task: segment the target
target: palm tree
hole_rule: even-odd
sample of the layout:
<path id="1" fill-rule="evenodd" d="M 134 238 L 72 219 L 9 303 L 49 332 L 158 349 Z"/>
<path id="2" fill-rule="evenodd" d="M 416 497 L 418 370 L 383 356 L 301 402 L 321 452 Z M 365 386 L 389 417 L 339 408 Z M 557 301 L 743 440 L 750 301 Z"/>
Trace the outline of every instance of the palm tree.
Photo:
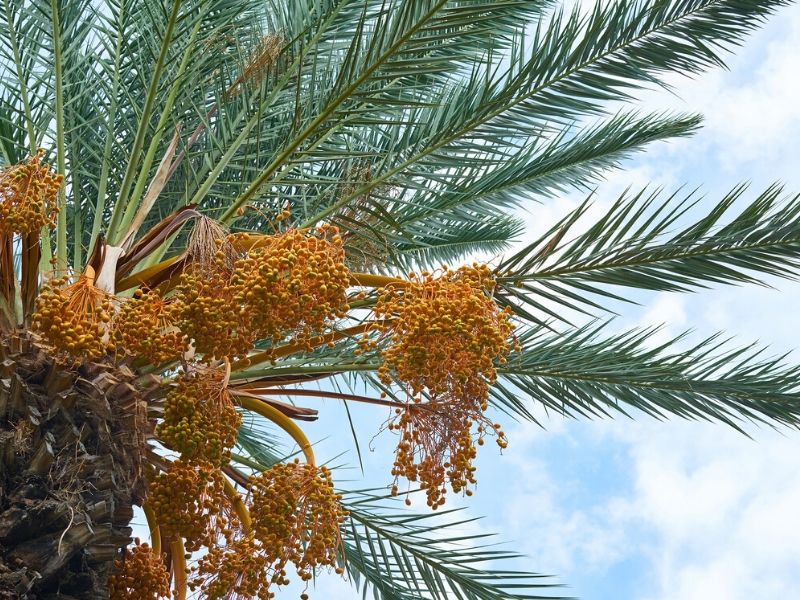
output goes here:
<path id="1" fill-rule="evenodd" d="M 785 0 L 623 0 L 560 12 L 544 0 L 0 0 L 0 161 L 0 598 L 128 598 L 187 597 L 266 597 L 292 578 L 287 561 L 304 581 L 328 567 L 383 600 L 464 598 L 504 600 L 555 596 L 550 579 L 496 566 L 514 556 L 459 533 L 452 511 L 410 513 L 395 503 L 423 495 L 435 510 L 449 491 L 471 495 L 475 451 L 489 438 L 506 447 L 505 435 L 490 415 L 529 420 L 537 402 L 567 417 L 604 417 L 622 413 L 720 421 L 738 429 L 752 421 L 795 427 L 800 421 L 800 368 L 714 336 L 689 347 L 680 338 L 654 347 L 651 330 L 615 331 L 604 314 L 631 289 L 685 291 L 711 284 L 755 283 L 764 275 L 796 277 L 800 263 L 800 200 L 773 186 L 739 209 L 746 188 L 738 186 L 705 214 L 690 196 L 643 192 L 620 197 L 598 222 L 586 224 L 587 201 L 526 247 L 490 264 L 443 268 L 507 250 L 522 231 L 512 209 L 572 189 L 589 189 L 624 159 L 651 142 L 692 134 L 702 121 L 695 115 L 644 114 L 627 108 L 637 91 L 673 72 L 696 73 L 722 63 L 722 55 L 783 5 Z M 398 444 L 386 490 L 334 491 L 332 471 L 316 464 L 313 448 L 297 423 L 317 419 L 316 410 L 297 405 L 319 397 L 385 406 Z M 134 507 L 143 507 L 151 532 L 150 544 L 131 543 Z M 283 434 L 296 443 L 299 457 L 281 447 Z"/>

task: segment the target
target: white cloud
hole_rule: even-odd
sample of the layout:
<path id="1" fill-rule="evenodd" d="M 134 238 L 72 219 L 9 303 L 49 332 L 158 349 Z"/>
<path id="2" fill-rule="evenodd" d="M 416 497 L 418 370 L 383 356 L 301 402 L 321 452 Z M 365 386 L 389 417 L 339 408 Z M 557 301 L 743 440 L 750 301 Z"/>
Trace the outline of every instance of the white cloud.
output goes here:
<path id="1" fill-rule="evenodd" d="M 667 165 L 660 164 L 655 168 L 649 164 L 639 164 L 606 172 L 604 179 L 593 191 L 575 191 L 552 198 L 541 204 L 528 203 L 519 216 L 525 220 L 525 236 L 516 247 L 522 247 L 542 235 L 561 219 L 565 217 L 591 196 L 591 205 L 581 221 L 575 224 L 570 236 L 577 236 L 589 229 L 599 218 L 603 216 L 617 199 L 627 192 L 634 194 L 646 188 L 653 191 L 660 187 L 667 190 L 677 187 L 679 183 L 676 170 Z"/>
<path id="2" fill-rule="evenodd" d="M 756 33 L 732 56 L 725 58 L 734 73 L 717 70 L 706 73 L 692 80 L 679 76 L 670 76 L 667 81 L 677 90 L 677 97 L 656 91 L 643 96 L 643 101 L 647 109 L 666 109 L 701 112 L 705 118 L 705 127 L 699 136 L 674 142 L 671 154 L 675 161 L 693 160 L 704 148 L 722 168 L 728 178 L 732 175 L 742 179 L 758 176 L 772 178 L 791 179 L 800 183 L 794 168 L 800 132 L 800 113 L 797 108 L 800 92 L 797 58 L 800 53 L 800 5 L 782 9 L 767 31 Z M 743 73 L 749 76 L 745 79 L 740 78 Z"/>
<path id="3" fill-rule="evenodd" d="M 716 425 L 690 423 L 644 424 L 623 437 L 630 439 L 630 452 L 635 470 L 635 492 L 627 501 L 632 519 L 625 526 L 633 537 L 641 529 L 652 531 L 655 539 L 650 555 L 655 576 L 652 589 L 644 596 L 650 600 L 694 599 L 737 600 L 772 597 L 800 597 L 800 523 L 796 509 L 800 502 L 800 440 L 763 429 L 754 433 L 755 441 Z M 781 591 L 780 595 L 770 595 L 767 590 Z"/>
<path id="4" fill-rule="evenodd" d="M 775 160 L 781 165 L 790 166 L 794 164 L 797 135 L 800 131 L 800 114 L 797 110 L 797 101 L 800 96 L 800 81 L 797 77 L 797 57 L 800 53 L 800 11 L 796 8 L 784 16 L 789 30 L 784 38 L 769 43 L 766 58 L 762 66 L 756 71 L 754 79 L 743 85 L 720 85 L 714 90 L 708 90 L 699 105 L 708 118 L 708 124 L 718 145 L 724 166 L 733 172 L 742 166 L 769 165 L 773 169 Z M 708 83 L 718 83 L 722 80 L 718 77 Z"/>
<path id="5" fill-rule="evenodd" d="M 625 533 L 618 525 L 620 515 L 616 509 L 620 499 L 615 497 L 602 499 L 600 503 L 584 502 L 580 508 L 569 508 L 564 500 L 579 497 L 585 490 L 580 490 L 580 482 L 572 480 L 555 464 L 540 457 L 542 448 L 558 439 L 571 438 L 573 433 L 570 423 L 557 417 L 549 419 L 536 415 L 547 425 L 548 431 L 529 423 L 521 423 L 510 432 L 511 445 L 503 463 L 506 481 L 513 482 L 503 506 L 503 530 L 524 536 L 511 540 L 515 549 L 529 557 L 535 571 L 557 575 L 558 580 L 570 582 L 569 573 L 603 572 L 625 556 Z"/>
<path id="6" fill-rule="evenodd" d="M 632 325 L 623 320 L 617 327 L 621 329 L 660 327 L 657 331 L 649 337 L 648 342 L 649 347 L 656 347 L 666 343 L 682 333 L 688 328 L 687 299 L 685 295 L 681 295 L 674 293 L 662 292 L 647 300 L 647 305 L 644 311 Z"/>
<path id="7" fill-rule="evenodd" d="M 505 531 L 524 531 L 526 535 L 515 547 L 528 555 L 535 570 L 558 574 L 558 580 L 569 582 L 595 576 L 601 582 L 605 573 L 631 559 L 644 559 L 647 569 L 637 575 L 644 583 L 633 595 L 616 597 L 643 600 L 750 600 L 754 598 L 800 598 L 800 519 L 797 515 L 800 504 L 800 442 L 796 435 L 784 435 L 768 429 L 753 430 L 753 440 L 720 425 L 682 422 L 659 423 L 645 418 L 638 421 L 620 420 L 578 425 L 554 419 L 556 432 L 521 426 L 512 432 L 514 452 L 504 466 L 509 480 L 516 482 L 504 506 Z M 562 459 L 588 461 L 588 455 L 610 449 L 625 456 L 621 461 L 631 474 L 623 486 L 590 496 L 575 482 L 561 464 L 540 458 L 551 443 L 567 450 Z M 578 590 L 586 600 L 593 600 L 590 591 Z"/>
<path id="8" fill-rule="evenodd" d="M 760 287 L 754 286 L 725 288 L 703 296 L 690 297 L 686 307 L 692 322 L 703 323 L 706 330 L 724 330 L 749 342 L 758 341 L 773 348 L 773 354 L 797 348 L 797 331 L 800 331 L 800 313 L 797 309 L 797 300 L 800 295 L 800 283 L 783 280 L 768 279 L 767 282 L 774 287 Z M 800 361 L 800 354 L 796 353 L 789 358 L 795 362 Z"/>

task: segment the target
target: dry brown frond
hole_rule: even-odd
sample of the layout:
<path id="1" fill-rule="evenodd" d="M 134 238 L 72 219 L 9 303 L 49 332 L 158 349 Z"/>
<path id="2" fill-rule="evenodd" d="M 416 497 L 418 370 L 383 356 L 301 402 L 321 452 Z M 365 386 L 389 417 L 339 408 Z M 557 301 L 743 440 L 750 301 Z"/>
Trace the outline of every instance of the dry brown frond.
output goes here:
<path id="1" fill-rule="evenodd" d="M 231 273 L 236 257 L 236 252 L 229 239 L 227 230 L 220 222 L 203 215 L 196 219 L 194 226 L 190 233 L 186 253 L 190 264 L 196 268 L 207 269 L 212 267 L 217 268 L 223 267 Z"/>
<path id="2" fill-rule="evenodd" d="M 32 447 L 35 429 L 32 423 L 27 419 L 21 419 L 12 426 L 12 439 L 11 443 L 13 449 L 16 454 L 26 454 Z"/>
<path id="3" fill-rule="evenodd" d="M 260 84 L 277 61 L 284 43 L 282 36 L 275 34 L 268 34 L 261 39 L 246 61 L 239 76 L 230 87 L 227 95 L 231 96 L 241 93 L 243 87 L 255 88 Z"/>

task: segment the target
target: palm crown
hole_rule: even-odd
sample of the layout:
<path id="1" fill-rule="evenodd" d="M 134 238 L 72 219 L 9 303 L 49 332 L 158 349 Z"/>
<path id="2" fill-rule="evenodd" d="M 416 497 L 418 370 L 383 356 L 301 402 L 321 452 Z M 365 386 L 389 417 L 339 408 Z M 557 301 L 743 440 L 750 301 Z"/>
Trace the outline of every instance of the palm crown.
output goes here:
<path id="1" fill-rule="evenodd" d="M 773 186 L 732 215 L 746 189 L 737 186 L 708 213 L 696 215 L 692 198 L 643 192 L 619 198 L 598 222 L 584 226 L 585 203 L 527 246 L 490 264 L 445 268 L 508 249 L 523 231 L 513 208 L 575 188 L 585 189 L 649 142 L 691 134 L 701 123 L 697 115 L 645 114 L 624 108 L 641 88 L 659 84 L 668 72 L 693 73 L 722 63 L 721 55 L 783 4 L 784 0 L 624 0 L 563 12 L 540 0 L 270 0 L 107 0 L 1 0 L 0 118 L 0 325 L 7 341 L 3 355 L 29 385 L 35 370 L 22 356 L 44 351 L 51 368 L 88 379 L 104 369 L 132 385 L 137 402 L 120 401 L 116 386 L 102 393 L 130 413 L 135 443 L 126 453 L 128 502 L 145 506 L 154 546 L 136 545 L 119 560 L 109 588 L 119 597 L 158 597 L 173 584 L 177 598 L 187 593 L 184 553 L 204 549 L 187 584 L 209 598 L 266 596 L 286 582 L 287 560 L 306 581 L 321 567 L 331 567 L 383 599 L 552 597 L 548 582 L 533 574 L 485 569 L 482 564 L 514 555 L 483 547 L 455 549 L 451 521 L 392 511 L 389 496 L 406 493 L 405 479 L 424 488 L 429 506 L 440 507 L 448 490 L 470 494 L 475 475 L 471 460 L 486 438 L 506 447 L 505 433 L 491 418 L 490 404 L 514 418 L 531 419 L 535 402 L 569 416 L 605 416 L 632 411 L 722 421 L 739 429 L 746 420 L 796 426 L 800 417 L 800 369 L 711 337 L 686 350 L 677 339 L 653 348 L 650 329 L 611 333 L 605 319 L 574 326 L 576 314 L 601 316 L 630 289 L 683 291 L 716 283 L 756 283 L 761 275 L 795 276 L 800 259 L 800 202 Z M 324 397 L 383 405 L 393 412 L 386 428 L 400 434 L 388 490 L 334 493 L 331 472 L 315 464 L 313 449 L 295 421 L 314 420 L 316 412 L 281 399 Z M 265 423 L 275 424 L 297 442 L 305 461 L 286 461 Z M 48 429 L 37 421 L 26 469 L 35 463 Z M 73 566 L 63 564 L 28 586 L 43 591 Z M 11 406 L 8 419 L 18 431 L 29 412 Z M 258 414 L 262 420 L 243 427 L 242 414 Z M 357 395 L 356 383 L 375 392 Z M 0 497 L 0 512 L 14 505 Z M 89 511 L 84 497 L 73 508 Z"/>

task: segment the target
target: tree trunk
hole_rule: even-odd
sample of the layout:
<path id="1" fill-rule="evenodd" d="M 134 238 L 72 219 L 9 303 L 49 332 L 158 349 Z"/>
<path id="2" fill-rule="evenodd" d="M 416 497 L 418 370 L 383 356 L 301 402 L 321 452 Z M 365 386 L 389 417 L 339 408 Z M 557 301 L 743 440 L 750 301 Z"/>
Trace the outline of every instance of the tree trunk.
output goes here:
<path id="1" fill-rule="evenodd" d="M 122 548 L 130 542 L 133 505 L 141 503 L 145 490 L 142 454 L 153 427 L 147 417 L 146 396 L 158 386 L 154 378 L 137 377 L 130 369 L 101 362 L 76 365 L 58 363 L 35 345 L 27 333 L 17 332 L 0 339 L 0 599 L 99 599 L 108 597 L 107 579 Z"/>

